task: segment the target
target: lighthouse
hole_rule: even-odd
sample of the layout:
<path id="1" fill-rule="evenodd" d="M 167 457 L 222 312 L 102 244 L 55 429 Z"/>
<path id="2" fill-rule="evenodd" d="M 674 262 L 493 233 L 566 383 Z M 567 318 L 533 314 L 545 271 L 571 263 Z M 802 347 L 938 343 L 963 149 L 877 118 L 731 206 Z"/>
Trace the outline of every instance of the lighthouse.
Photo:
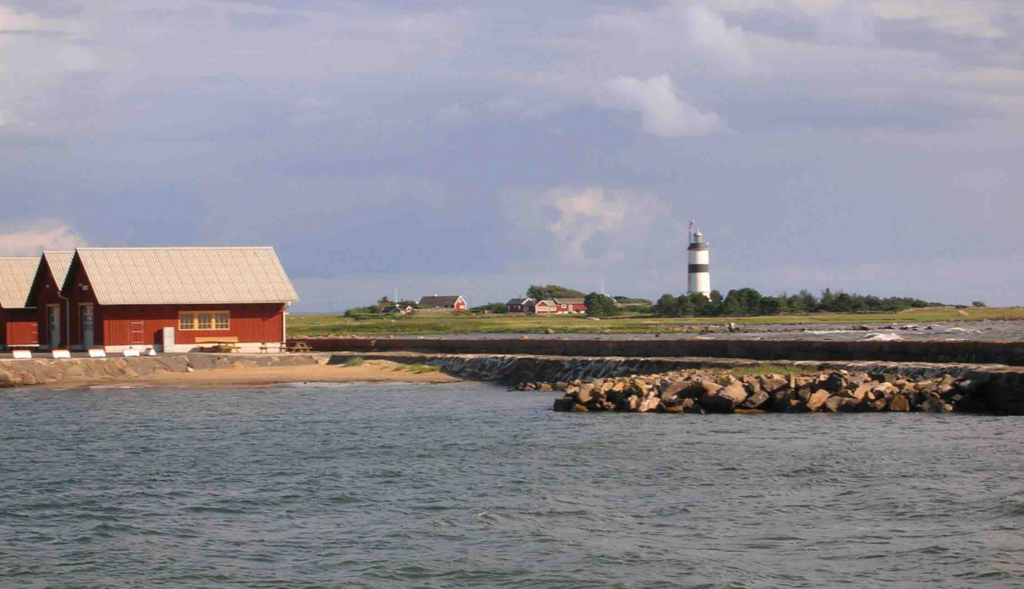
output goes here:
<path id="1" fill-rule="evenodd" d="M 694 232 L 694 220 L 690 223 L 690 243 L 688 249 L 689 258 L 688 275 L 688 293 L 701 293 L 710 300 L 711 291 L 709 246 L 704 242 L 703 235 L 699 229 Z"/>

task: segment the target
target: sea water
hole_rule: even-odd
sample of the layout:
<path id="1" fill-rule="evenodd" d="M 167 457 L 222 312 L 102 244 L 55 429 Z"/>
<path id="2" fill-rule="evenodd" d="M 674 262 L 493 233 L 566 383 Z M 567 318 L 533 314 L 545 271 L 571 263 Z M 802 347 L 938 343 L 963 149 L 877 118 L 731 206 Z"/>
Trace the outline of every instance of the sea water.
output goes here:
<path id="1" fill-rule="evenodd" d="M 0 390 L 0 587 L 636 587 L 1014 587 L 1024 585 L 1024 433 L 1021 418 L 917 414 L 880 414 L 720 416 L 553 413 L 551 395 L 507 392 L 497 386 L 471 383 L 451 385 L 335 385 L 199 390 Z"/>

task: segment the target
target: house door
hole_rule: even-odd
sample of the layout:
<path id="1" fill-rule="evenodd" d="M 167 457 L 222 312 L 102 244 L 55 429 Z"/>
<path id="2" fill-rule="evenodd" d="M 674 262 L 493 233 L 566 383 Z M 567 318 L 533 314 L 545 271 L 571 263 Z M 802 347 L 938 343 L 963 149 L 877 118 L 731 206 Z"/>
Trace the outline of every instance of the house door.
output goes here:
<path id="1" fill-rule="evenodd" d="M 57 348 L 61 346 L 60 327 L 60 309 L 59 305 L 50 305 L 48 308 L 48 318 L 49 340 L 51 348 Z"/>
<path id="2" fill-rule="evenodd" d="M 144 344 L 144 321 L 131 321 L 130 326 L 130 343 L 133 345 L 139 345 Z"/>
<path id="3" fill-rule="evenodd" d="M 94 333 L 94 308 L 92 304 L 84 304 L 80 306 L 82 337 L 82 343 L 85 349 L 89 349 L 93 347 L 95 342 Z"/>

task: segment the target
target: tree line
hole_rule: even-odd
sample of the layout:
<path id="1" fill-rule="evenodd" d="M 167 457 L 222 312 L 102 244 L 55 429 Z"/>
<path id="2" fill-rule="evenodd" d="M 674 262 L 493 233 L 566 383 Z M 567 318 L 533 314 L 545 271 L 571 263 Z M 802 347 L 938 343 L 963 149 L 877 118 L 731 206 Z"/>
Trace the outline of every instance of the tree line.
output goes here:
<path id="1" fill-rule="evenodd" d="M 823 312 L 840 313 L 897 312 L 912 308 L 919 308 L 943 305 L 909 297 L 880 297 L 841 292 L 835 293 L 826 288 L 819 297 L 804 289 L 795 295 L 765 296 L 750 287 L 736 290 L 730 290 L 724 298 L 719 291 L 712 291 L 709 298 L 700 293 L 684 294 L 677 297 L 666 293 L 655 303 L 653 310 L 656 315 L 665 317 L 726 316 L 752 316 Z"/>

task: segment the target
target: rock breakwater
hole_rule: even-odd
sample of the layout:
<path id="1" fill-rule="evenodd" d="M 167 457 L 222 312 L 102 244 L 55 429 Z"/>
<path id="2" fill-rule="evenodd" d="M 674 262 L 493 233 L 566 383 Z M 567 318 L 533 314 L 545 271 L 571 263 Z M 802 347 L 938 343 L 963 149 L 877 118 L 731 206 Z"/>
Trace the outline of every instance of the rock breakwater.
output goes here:
<path id="1" fill-rule="evenodd" d="M 608 411 L 652 413 L 698 413 L 771 412 L 796 413 L 819 412 L 935 412 L 942 413 L 987 411 L 987 404 L 983 395 L 984 383 L 952 376 L 917 379 L 887 374 L 873 374 L 841 370 L 820 372 L 814 375 L 776 374 L 735 376 L 721 371 L 685 370 L 655 375 L 590 379 L 551 383 L 524 383 L 514 388 L 522 390 L 560 391 L 566 394 L 554 402 L 554 411 L 573 412 Z"/>
<path id="2" fill-rule="evenodd" d="M 674 404 L 671 397 L 665 402 L 663 387 L 667 381 L 681 381 L 688 376 L 711 381 L 724 388 L 739 379 L 746 395 L 733 409 L 765 411 L 802 411 L 805 406 L 820 410 L 898 410 L 907 402 L 910 410 L 947 410 L 942 405 L 950 405 L 953 411 L 976 411 L 1005 415 L 1024 415 L 1024 370 L 998 365 L 866 362 L 782 362 L 770 365 L 780 372 L 799 374 L 790 387 L 789 376 L 785 377 L 787 387 L 799 401 L 793 407 L 749 401 L 752 396 L 758 401 L 779 391 L 772 383 L 750 382 L 763 377 L 738 377 L 732 375 L 758 373 L 767 365 L 753 360 L 692 358 L 572 358 L 543 356 L 495 355 L 434 356 L 431 362 L 440 366 L 444 372 L 464 379 L 500 382 L 518 389 L 553 391 L 562 383 L 580 382 L 579 386 L 590 384 L 639 380 L 648 390 L 636 402 L 648 401 L 646 409 L 665 410 Z M 689 389 L 686 395 L 693 400 L 692 411 L 709 410 L 698 402 L 701 397 Z M 847 396 L 846 386 L 858 385 L 852 389 L 857 406 L 841 399 Z M 659 406 L 648 399 L 650 390 L 656 390 L 662 400 Z M 592 410 L 624 410 L 615 401 L 613 409 L 603 405 Z M 739 390 L 734 387 L 726 393 L 739 398 Z M 828 396 L 809 397 L 820 390 L 828 392 Z M 708 407 L 723 401 L 708 398 Z M 828 387 L 814 384 L 823 378 Z M 842 390 L 836 387 L 840 380 L 846 384 Z M 938 402 L 931 395 L 932 391 L 940 394 Z M 891 409 L 887 402 L 898 396 Z M 951 395 L 949 385 L 959 390 Z M 587 402 L 577 403 L 587 409 Z M 880 406 L 883 396 L 887 405 Z"/>

